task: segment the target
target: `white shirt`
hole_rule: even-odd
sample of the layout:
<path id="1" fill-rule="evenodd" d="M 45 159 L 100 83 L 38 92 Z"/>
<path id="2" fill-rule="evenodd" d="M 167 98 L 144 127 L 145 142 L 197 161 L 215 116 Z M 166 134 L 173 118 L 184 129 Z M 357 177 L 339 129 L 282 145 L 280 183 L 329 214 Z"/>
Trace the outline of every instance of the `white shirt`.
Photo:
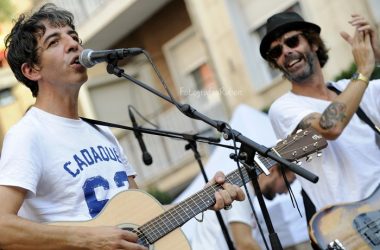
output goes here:
<path id="1" fill-rule="evenodd" d="M 0 163 L 0 185 L 5 185 L 21 187 L 28 190 L 27 196 L 19 212 L 19 216 L 38 222 L 84 220 L 90 219 L 98 214 L 110 198 L 119 192 L 129 188 L 128 176 L 136 174 L 130 165 L 121 147 L 109 129 L 105 127 L 94 127 L 81 120 L 75 120 L 56 116 L 36 108 L 32 107 L 20 121 L 9 130 L 5 138 Z"/>
<path id="2" fill-rule="evenodd" d="M 358 201 L 370 196 L 379 184 L 380 166 L 380 137 L 364 122 L 355 114 L 354 115 L 338 139 L 329 142 L 327 148 L 322 150 L 323 156 L 319 158 L 313 153 L 313 160 L 309 163 L 303 162 L 302 167 L 319 176 L 319 182 L 314 184 L 301 177 L 296 176 L 318 210 L 326 206 L 337 203 Z M 314 112 L 322 113 L 332 102 L 293 94 L 292 92 L 288 92 L 273 103 L 269 112 L 269 117 L 278 138 L 283 138 L 292 133 L 303 118 L 308 115 Z M 371 81 L 363 96 L 360 106 L 374 124 L 380 125 L 380 80 Z M 343 80 L 336 83 L 327 83 L 334 85 L 339 91 L 345 89 L 350 80 Z"/>

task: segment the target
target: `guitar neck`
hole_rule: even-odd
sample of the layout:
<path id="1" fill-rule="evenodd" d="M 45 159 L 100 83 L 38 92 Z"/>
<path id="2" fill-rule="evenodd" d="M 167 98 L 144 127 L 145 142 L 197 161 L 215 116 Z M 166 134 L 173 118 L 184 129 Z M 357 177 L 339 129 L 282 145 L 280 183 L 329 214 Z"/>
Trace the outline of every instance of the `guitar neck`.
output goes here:
<path id="1" fill-rule="evenodd" d="M 201 212 L 205 211 L 209 207 L 215 204 L 215 192 L 224 188 L 221 184 L 215 183 L 210 186 L 198 192 L 157 217 L 136 229 L 145 236 L 149 243 L 153 243 L 175 229 L 181 226 L 189 220 Z M 309 154 L 327 146 L 326 140 L 312 126 L 304 130 L 296 133 L 279 142 L 272 151 L 288 161 L 293 161 L 301 158 Z M 244 166 L 240 168 L 243 175 L 241 175 L 239 169 L 237 169 L 226 176 L 226 182 L 241 187 L 242 185 L 250 180 L 246 167 Z M 269 169 L 277 163 L 273 159 L 264 157 L 260 155 L 256 158 L 261 166 Z M 255 161 L 255 170 L 258 177 L 263 172 Z"/>
<path id="2" fill-rule="evenodd" d="M 154 219 L 139 227 L 138 231 L 142 233 L 151 244 L 185 223 L 200 213 L 206 210 L 216 202 L 215 197 L 215 192 L 223 189 L 222 184 L 215 183 L 196 193 L 178 204 Z M 226 176 L 226 183 L 234 184 L 240 187 L 245 183 L 247 183 L 250 179 L 245 166 L 241 167 L 243 179 L 240 174 L 239 169 L 237 169 Z"/>

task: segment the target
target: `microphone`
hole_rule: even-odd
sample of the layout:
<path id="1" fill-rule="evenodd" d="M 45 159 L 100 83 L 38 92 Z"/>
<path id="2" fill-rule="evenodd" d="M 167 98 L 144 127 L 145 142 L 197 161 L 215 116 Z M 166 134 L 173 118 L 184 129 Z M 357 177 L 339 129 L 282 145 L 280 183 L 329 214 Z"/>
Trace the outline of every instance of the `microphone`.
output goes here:
<path id="1" fill-rule="evenodd" d="M 87 68 L 92 68 L 95 64 L 103 62 L 108 62 L 111 60 L 116 59 L 120 60 L 129 56 L 133 56 L 142 53 L 143 50 L 139 48 L 130 48 L 128 49 L 118 49 L 110 50 L 98 51 L 94 51 L 90 49 L 87 49 L 83 50 L 79 57 L 79 61 L 81 65 Z"/>
<path id="2" fill-rule="evenodd" d="M 135 136 L 137 139 L 141 149 L 142 153 L 142 158 L 145 165 L 149 165 L 152 164 L 152 156 L 148 153 L 146 148 L 142 137 L 142 133 L 139 131 L 134 131 Z M 133 126 L 133 128 L 137 129 L 139 128 L 133 114 L 132 113 L 130 109 L 129 111 L 130 119 L 131 119 Z"/>

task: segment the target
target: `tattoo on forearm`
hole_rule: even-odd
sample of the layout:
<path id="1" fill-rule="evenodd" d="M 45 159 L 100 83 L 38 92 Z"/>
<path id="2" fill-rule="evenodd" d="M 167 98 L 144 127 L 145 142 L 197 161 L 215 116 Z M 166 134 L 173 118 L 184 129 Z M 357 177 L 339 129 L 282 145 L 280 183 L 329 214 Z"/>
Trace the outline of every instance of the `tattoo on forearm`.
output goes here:
<path id="1" fill-rule="evenodd" d="M 321 128 L 326 130 L 331 129 L 336 127 L 338 122 L 343 122 L 344 118 L 346 117 L 345 112 L 346 114 L 346 106 L 344 103 L 336 102 L 332 102 L 326 109 L 323 113 L 320 120 L 319 124 Z"/>
<path id="2" fill-rule="evenodd" d="M 312 114 L 308 116 L 303 119 L 298 125 L 296 129 L 296 130 L 301 129 L 302 129 L 302 130 L 307 128 L 311 126 L 311 121 L 316 119 L 315 114 Z"/>

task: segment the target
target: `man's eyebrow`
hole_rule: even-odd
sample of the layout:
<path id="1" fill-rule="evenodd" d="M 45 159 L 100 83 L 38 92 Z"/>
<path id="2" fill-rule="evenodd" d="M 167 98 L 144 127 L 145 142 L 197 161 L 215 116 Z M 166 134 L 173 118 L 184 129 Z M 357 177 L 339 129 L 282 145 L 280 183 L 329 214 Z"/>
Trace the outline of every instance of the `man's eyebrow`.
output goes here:
<path id="1" fill-rule="evenodd" d="M 55 32 L 51 34 L 46 37 L 44 41 L 44 44 L 46 44 L 50 38 L 51 39 L 52 37 L 56 37 L 60 35 L 60 32 Z M 66 33 L 69 35 L 76 34 L 74 35 L 78 36 L 78 33 L 74 30 L 70 30 Z"/>
<path id="2" fill-rule="evenodd" d="M 74 30 L 69 30 L 68 33 L 69 35 L 74 34 L 78 36 L 79 36 L 77 32 Z"/>
<path id="3" fill-rule="evenodd" d="M 44 41 L 44 44 L 46 44 L 50 38 L 51 39 L 53 37 L 59 36 L 59 32 L 55 32 L 51 34 L 46 37 Z"/>

